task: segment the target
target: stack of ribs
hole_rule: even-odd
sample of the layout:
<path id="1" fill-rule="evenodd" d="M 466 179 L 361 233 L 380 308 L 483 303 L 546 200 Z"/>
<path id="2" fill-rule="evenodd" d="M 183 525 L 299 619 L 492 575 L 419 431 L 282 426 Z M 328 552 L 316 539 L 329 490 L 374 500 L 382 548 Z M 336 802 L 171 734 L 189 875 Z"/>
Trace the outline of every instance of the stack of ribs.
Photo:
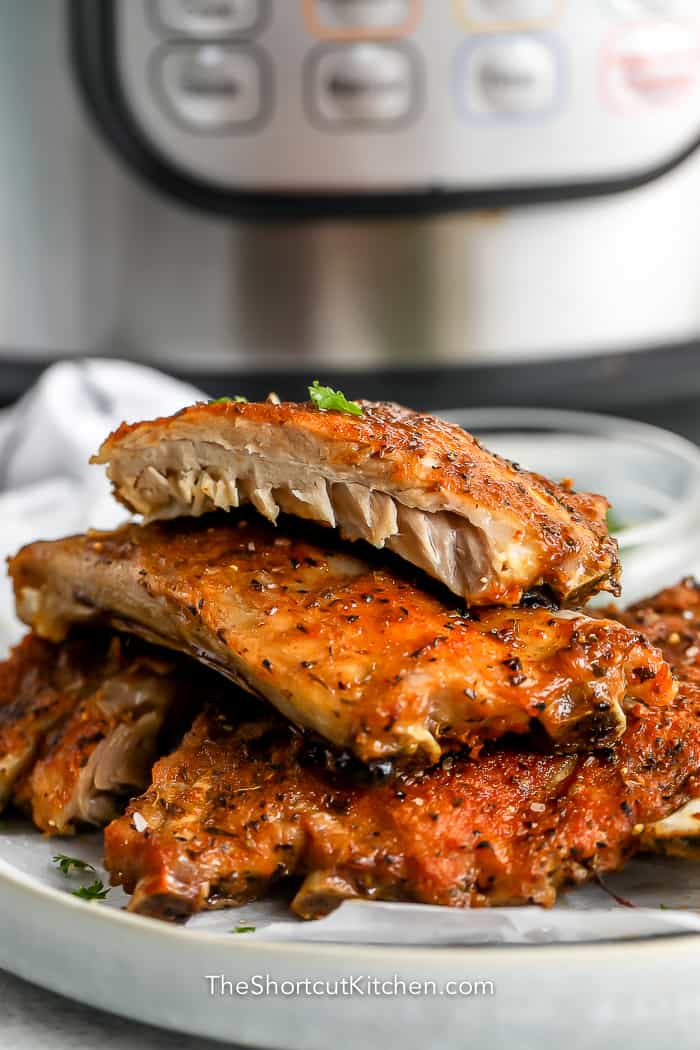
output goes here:
<path id="1" fill-rule="evenodd" d="M 553 483 L 489 452 L 457 426 L 394 405 L 360 402 L 353 414 L 274 400 L 256 404 L 225 400 L 193 406 L 172 417 L 118 428 L 93 459 L 106 466 L 118 500 L 143 519 L 118 529 L 28 545 L 9 561 L 18 614 L 31 631 L 0 668 L 0 803 L 19 807 L 47 834 L 69 835 L 89 825 L 105 827 L 105 866 L 138 913 L 180 921 L 202 909 L 239 905 L 262 897 L 284 878 L 293 888 L 293 910 L 304 919 L 318 917 L 349 898 L 413 901 L 459 907 L 554 902 L 558 889 L 619 868 L 639 849 L 680 850 L 693 836 L 682 815 L 700 794 L 700 590 L 689 580 L 624 613 L 585 612 L 584 603 L 597 592 L 620 593 L 617 549 L 606 528 L 607 500 Z"/>

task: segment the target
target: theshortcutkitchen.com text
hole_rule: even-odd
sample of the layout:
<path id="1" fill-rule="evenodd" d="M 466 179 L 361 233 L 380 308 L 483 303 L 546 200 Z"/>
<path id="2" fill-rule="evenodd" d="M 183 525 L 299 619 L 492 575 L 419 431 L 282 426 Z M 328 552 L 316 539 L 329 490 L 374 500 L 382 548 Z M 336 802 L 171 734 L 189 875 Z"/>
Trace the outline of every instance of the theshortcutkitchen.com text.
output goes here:
<path id="1" fill-rule="evenodd" d="M 265 973 L 243 978 L 234 978 L 221 974 L 204 975 L 210 997 L 332 997 L 487 997 L 495 995 L 495 984 L 491 979 L 451 979 L 441 982 L 430 979 L 406 979 L 397 975 L 382 977 L 367 975 L 349 976 L 330 979 L 297 978 L 291 979 L 279 979 Z"/>

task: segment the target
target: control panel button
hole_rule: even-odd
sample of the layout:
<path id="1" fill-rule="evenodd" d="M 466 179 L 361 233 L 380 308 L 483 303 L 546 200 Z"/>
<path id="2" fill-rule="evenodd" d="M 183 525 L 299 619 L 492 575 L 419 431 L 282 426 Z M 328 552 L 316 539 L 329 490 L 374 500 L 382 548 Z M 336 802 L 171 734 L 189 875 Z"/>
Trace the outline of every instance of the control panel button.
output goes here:
<path id="1" fill-rule="evenodd" d="M 603 82 L 607 98 L 620 108 L 673 105 L 683 100 L 696 85 L 700 68 L 700 38 L 692 26 L 683 23 L 656 21 L 636 24 L 613 38 L 605 53 L 603 68 Z"/>
<path id="2" fill-rule="evenodd" d="M 309 28 L 316 35 L 328 38 L 354 38 L 362 36 L 399 36 L 412 31 L 420 16 L 423 0 L 304 0 L 304 11 Z"/>
<path id="3" fill-rule="evenodd" d="M 561 11 L 561 0 L 457 0 L 459 12 L 463 20 L 478 27 L 481 23 L 492 24 L 526 24 L 530 22 L 539 24 L 554 20 Z"/>
<path id="4" fill-rule="evenodd" d="M 151 0 L 154 5 L 157 19 L 164 28 L 190 37 L 213 39 L 219 39 L 238 34 L 250 32 L 257 24 L 261 14 L 260 0 Z"/>
<path id="5" fill-rule="evenodd" d="M 194 130 L 215 132 L 226 129 L 242 129 L 261 121 L 264 108 L 262 61 L 256 53 L 242 46 L 222 46 L 213 44 L 197 46 L 174 46 L 161 54 L 158 66 L 159 81 L 163 96 L 169 110 L 182 122 Z"/>
<path id="6" fill-rule="evenodd" d="M 326 125 L 370 125 L 389 126 L 405 121 L 413 112 L 417 99 L 417 79 L 413 61 L 407 51 L 395 45 L 363 43 L 328 48 L 317 54 L 311 69 L 310 86 L 312 115 Z"/>
<path id="7" fill-rule="evenodd" d="M 529 37 L 483 39 L 466 51 L 460 78 L 464 103 L 470 113 L 478 115 L 535 115 L 551 110 L 555 105 L 559 90 L 559 57 L 548 43 Z"/>

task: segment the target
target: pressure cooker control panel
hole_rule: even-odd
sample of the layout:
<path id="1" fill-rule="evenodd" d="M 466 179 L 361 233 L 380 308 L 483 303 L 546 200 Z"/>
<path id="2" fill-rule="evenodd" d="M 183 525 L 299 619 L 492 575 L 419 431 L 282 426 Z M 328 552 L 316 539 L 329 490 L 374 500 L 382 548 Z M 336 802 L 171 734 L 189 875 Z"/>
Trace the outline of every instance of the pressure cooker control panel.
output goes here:
<path id="1" fill-rule="evenodd" d="M 293 193 L 446 192 L 623 180 L 666 167 L 700 139 L 700 4 L 693 0 L 243 0 L 116 0 L 113 7 L 115 67 L 124 103 L 145 141 L 176 170 L 220 189 Z"/>

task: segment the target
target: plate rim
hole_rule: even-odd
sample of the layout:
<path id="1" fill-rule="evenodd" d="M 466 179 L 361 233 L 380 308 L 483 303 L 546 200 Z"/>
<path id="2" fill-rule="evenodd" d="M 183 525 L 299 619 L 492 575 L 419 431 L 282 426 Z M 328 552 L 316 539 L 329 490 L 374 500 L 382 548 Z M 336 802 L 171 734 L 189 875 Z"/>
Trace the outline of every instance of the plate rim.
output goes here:
<path id="1" fill-rule="evenodd" d="M 286 956 L 312 954 L 347 960 L 349 955 L 364 956 L 368 953 L 379 962 L 385 957 L 395 959 L 397 954 L 422 961 L 431 960 L 437 957 L 453 959 L 456 954 L 479 957 L 485 949 L 491 957 L 499 952 L 510 958 L 515 950 L 519 957 L 535 955 L 539 960 L 549 953 L 559 956 L 564 952 L 575 954 L 614 950 L 619 954 L 638 953 L 640 946 L 669 947 L 680 942 L 696 941 L 700 948 L 700 932 L 682 931 L 666 934 L 584 942 L 559 942 L 528 944 L 429 945 L 383 944 L 366 944 L 351 942 L 285 941 L 235 939 L 230 933 L 198 929 L 192 929 L 153 918 L 132 914 L 123 909 L 100 907 L 99 902 L 86 902 L 75 897 L 68 891 L 59 890 L 42 882 L 37 876 L 27 873 L 0 857 L 0 887 L 6 884 L 26 894 L 40 897 L 62 909 L 75 909 L 78 915 L 90 915 L 101 923 L 118 928 L 147 931 L 164 941 L 172 940 L 179 944 L 195 941 L 204 945 L 233 946 L 244 952 Z"/>
<path id="2" fill-rule="evenodd" d="M 348 1041 L 339 1045 L 364 1045 L 367 1050 L 381 1050 L 400 1043 L 404 1050 L 424 1050 L 438 1032 L 443 1050 L 461 1049 L 467 1028 L 475 1045 L 487 1045 L 503 1028 L 522 1050 L 540 1049 L 542 1036 L 556 1024 L 584 1026 L 595 1042 L 623 1029 L 632 1041 L 616 1040 L 616 1045 L 643 1050 L 659 1043 L 644 1043 L 641 1037 L 668 1035 L 673 1026 L 692 1029 L 693 1040 L 700 1014 L 695 992 L 700 933 L 627 940 L 578 944 L 426 946 L 247 941 L 231 934 L 175 928 L 165 923 L 81 901 L 0 859 L 0 892 L 6 919 L 0 945 L 0 966 L 33 984 L 109 1014 L 172 1031 L 237 1045 L 285 1050 L 327 1050 L 342 1028 Z M 330 981 L 353 974 L 431 980 L 442 986 L 447 980 L 467 977 L 493 980 L 496 995 L 460 998 L 325 998 L 211 998 L 206 994 L 205 975 L 223 975 L 234 981 L 265 973 L 279 981 L 302 978 Z M 677 1048 L 697 1045 L 676 1037 Z"/>

